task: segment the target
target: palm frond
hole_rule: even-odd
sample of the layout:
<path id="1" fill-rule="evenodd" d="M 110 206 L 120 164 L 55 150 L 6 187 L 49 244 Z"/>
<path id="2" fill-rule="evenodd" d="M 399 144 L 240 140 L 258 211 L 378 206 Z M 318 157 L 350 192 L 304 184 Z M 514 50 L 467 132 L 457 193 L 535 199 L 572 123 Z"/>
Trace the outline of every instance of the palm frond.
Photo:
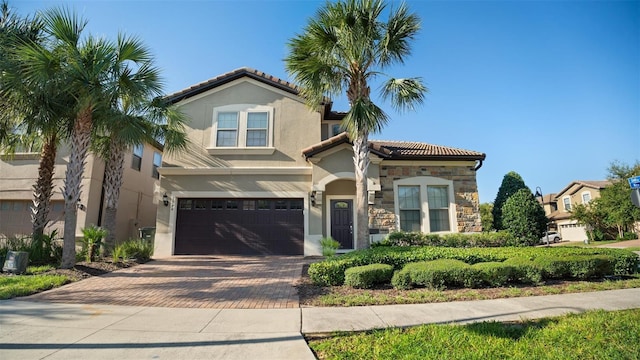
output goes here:
<path id="1" fill-rule="evenodd" d="M 386 81 L 381 92 L 385 100 L 390 99 L 391 104 L 396 110 L 401 111 L 414 110 L 415 106 L 423 103 L 425 95 L 429 90 L 423 84 L 421 78 L 413 78 L 397 79 L 391 78 Z"/>
<path id="2" fill-rule="evenodd" d="M 352 139 L 356 138 L 362 134 L 375 133 L 380 132 L 389 121 L 389 117 L 383 110 L 370 100 L 361 98 L 357 100 L 352 104 L 350 109 L 342 121 L 342 125 Z"/>

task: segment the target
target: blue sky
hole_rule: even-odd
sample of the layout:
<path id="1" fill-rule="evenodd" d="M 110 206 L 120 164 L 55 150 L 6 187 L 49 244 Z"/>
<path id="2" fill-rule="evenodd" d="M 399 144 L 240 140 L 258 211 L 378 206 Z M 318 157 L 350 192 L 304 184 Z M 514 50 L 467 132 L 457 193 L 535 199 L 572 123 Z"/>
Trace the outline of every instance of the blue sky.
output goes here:
<path id="1" fill-rule="evenodd" d="M 488 155 L 477 175 L 480 202 L 493 202 L 504 175 L 510 171 L 517 171 L 533 191 L 539 185 L 545 193 L 558 192 L 573 180 L 604 180 L 608 165 L 615 160 L 630 164 L 640 158 L 640 1 L 407 1 L 408 6 L 421 17 L 423 28 L 413 45 L 413 52 L 403 65 L 387 70 L 395 77 L 418 76 L 423 78 L 430 90 L 425 103 L 414 112 L 399 114 L 385 104 L 381 104 L 393 120 L 381 133 L 373 135 L 373 139 L 418 141 L 484 152 Z M 301 0 L 229 1 L 13 1 L 9 4 L 22 16 L 62 4 L 68 6 L 89 21 L 88 30 L 91 34 L 114 38 L 119 31 L 140 37 L 155 55 L 166 81 L 166 92 L 171 93 L 237 68 L 248 66 L 284 79 L 290 79 L 284 68 L 287 41 L 301 31 L 324 1 Z M 334 110 L 347 110 L 345 99 L 335 99 Z"/>

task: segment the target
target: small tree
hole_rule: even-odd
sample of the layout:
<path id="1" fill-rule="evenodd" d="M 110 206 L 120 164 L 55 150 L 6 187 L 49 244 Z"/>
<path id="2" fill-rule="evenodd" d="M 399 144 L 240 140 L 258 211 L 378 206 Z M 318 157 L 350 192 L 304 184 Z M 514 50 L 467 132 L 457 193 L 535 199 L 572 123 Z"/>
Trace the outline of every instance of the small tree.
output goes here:
<path id="1" fill-rule="evenodd" d="M 520 245 L 532 245 L 537 244 L 539 240 L 544 234 L 548 220 L 545 215 L 544 210 L 528 188 L 526 189 L 521 189 L 507 199 L 502 209 L 503 223 L 504 228 L 510 232 L 517 240 Z"/>
<path id="2" fill-rule="evenodd" d="M 604 240 L 605 236 L 608 232 L 609 227 L 605 222 L 606 214 L 599 199 L 595 199 L 586 204 L 576 204 L 571 211 L 571 217 L 576 220 L 580 225 L 584 226 L 589 240 L 594 241 Z"/>
<path id="3" fill-rule="evenodd" d="M 636 161 L 634 165 L 630 166 L 619 162 L 613 162 L 608 169 L 608 178 L 613 184 L 601 191 L 601 197 L 598 199 L 600 204 L 604 208 L 605 220 L 606 223 L 617 228 L 618 235 L 619 239 L 624 237 L 624 232 L 629 230 L 636 221 L 640 221 L 640 209 L 634 206 L 631 200 L 631 189 L 627 179 L 634 176 L 640 175 L 640 162 Z"/>
<path id="4" fill-rule="evenodd" d="M 522 189 L 528 189 L 519 173 L 512 171 L 505 175 L 503 179 L 495 200 L 493 204 L 493 208 L 492 212 L 493 216 L 493 225 L 496 230 L 502 230 L 506 229 L 503 223 L 503 207 L 507 200 L 519 190 Z"/>
<path id="5" fill-rule="evenodd" d="M 493 213 L 492 215 L 493 207 L 493 203 L 481 203 L 480 206 L 480 211 L 481 221 L 483 232 L 488 232 L 494 230 L 493 221 Z"/>

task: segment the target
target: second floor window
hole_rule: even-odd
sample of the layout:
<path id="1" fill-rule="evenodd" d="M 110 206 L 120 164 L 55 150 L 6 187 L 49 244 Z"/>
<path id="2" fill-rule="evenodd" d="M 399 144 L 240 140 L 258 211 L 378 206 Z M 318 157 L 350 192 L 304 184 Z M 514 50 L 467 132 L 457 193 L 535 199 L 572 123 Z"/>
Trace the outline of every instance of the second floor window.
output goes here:
<path id="1" fill-rule="evenodd" d="M 583 204 L 588 204 L 591 200 L 591 196 L 590 192 L 586 192 L 582 193 L 582 200 Z"/>
<path id="2" fill-rule="evenodd" d="M 135 145 L 133 149 L 132 163 L 131 168 L 140 171 L 141 167 L 143 152 L 143 145 Z"/>
<path id="3" fill-rule="evenodd" d="M 267 148 L 273 146 L 273 113 L 271 107 L 251 105 L 229 105 L 214 109 L 212 144 L 214 148 Z"/>
<path id="4" fill-rule="evenodd" d="M 565 197 L 563 198 L 564 210 L 567 211 L 571 211 L 571 202 L 570 197 Z"/>
<path id="5" fill-rule="evenodd" d="M 154 152 L 153 162 L 152 177 L 159 179 L 159 174 L 158 169 L 161 165 L 162 161 L 162 156 L 160 153 L 156 152 Z"/>

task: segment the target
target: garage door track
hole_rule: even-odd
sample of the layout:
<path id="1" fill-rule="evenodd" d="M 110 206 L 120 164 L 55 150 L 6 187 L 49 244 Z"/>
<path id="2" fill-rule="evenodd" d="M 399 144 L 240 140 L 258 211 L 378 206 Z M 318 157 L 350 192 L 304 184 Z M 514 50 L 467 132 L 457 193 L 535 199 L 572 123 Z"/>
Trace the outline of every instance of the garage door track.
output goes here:
<path id="1" fill-rule="evenodd" d="M 260 309 L 299 308 L 299 301 L 295 284 L 300 278 L 303 265 L 309 262 L 300 256 L 274 256 L 252 257 L 228 256 L 179 256 L 158 260 L 84 280 L 24 298 L 24 300 L 82 304 L 99 304 L 154 307 L 233 309 Z"/>

